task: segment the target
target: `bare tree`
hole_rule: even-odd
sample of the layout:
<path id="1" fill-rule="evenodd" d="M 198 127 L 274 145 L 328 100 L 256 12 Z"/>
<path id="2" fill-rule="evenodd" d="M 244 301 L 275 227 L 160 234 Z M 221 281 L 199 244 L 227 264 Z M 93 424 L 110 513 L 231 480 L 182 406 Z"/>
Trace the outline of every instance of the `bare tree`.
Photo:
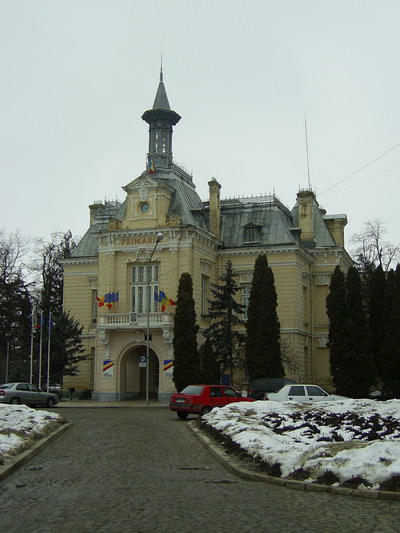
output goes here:
<path id="1" fill-rule="evenodd" d="M 7 282 L 19 277 L 21 277 L 23 269 L 25 265 L 23 260 L 28 251 L 28 240 L 21 237 L 19 231 L 8 234 L 5 233 L 4 230 L 0 230 L 0 278 L 3 282 Z"/>
<path id="2" fill-rule="evenodd" d="M 388 271 L 393 266 L 400 261 L 400 245 L 394 245 L 385 239 L 385 235 L 387 232 L 386 226 L 379 218 L 365 222 L 362 232 L 353 235 L 350 243 L 356 247 L 351 252 L 352 257 L 360 269 L 365 270 L 379 266 L 381 266 L 384 271 Z"/>

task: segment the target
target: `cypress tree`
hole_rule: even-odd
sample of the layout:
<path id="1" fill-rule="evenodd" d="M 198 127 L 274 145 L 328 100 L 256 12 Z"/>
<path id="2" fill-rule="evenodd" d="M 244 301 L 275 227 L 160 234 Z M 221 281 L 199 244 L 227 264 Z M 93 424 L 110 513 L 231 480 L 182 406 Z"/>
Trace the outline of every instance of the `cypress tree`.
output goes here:
<path id="1" fill-rule="evenodd" d="M 245 337 L 243 333 L 236 328 L 244 326 L 244 321 L 238 316 L 244 313 L 244 306 L 235 300 L 235 296 L 241 288 L 236 282 L 235 278 L 237 275 L 233 268 L 231 261 L 228 261 L 225 266 L 225 272 L 220 278 L 221 284 L 212 284 L 211 289 L 214 299 L 208 300 L 209 306 L 208 313 L 202 317 L 211 321 L 210 326 L 204 332 L 205 337 L 210 339 L 213 348 L 218 354 L 223 370 L 229 369 L 232 385 L 233 381 L 234 358 Z"/>
<path id="2" fill-rule="evenodd" d="M 349 345 L 348 341 L 349 337 L 348 331 L 349 317 L 346 294 L 345 281 L 345 276 L 339 266 L 336 266 L 332 276 L 326 303 L 327 314 L 329 319 L 329 325 L 328 344 L 330 355 L 330 370 L 335 388 L 338 394 L 345 394 L 347 390 L 348 375 L 347 354 L 349 350 Z"/>
<path id="3" fill-rule="evenodd" d="M 368 323 L 370 347 L 377 379 L 379 380 L 382 378 L 384 355 L 385 318 L 386 310 L 385 297 L 387 293 L 386 288 L 386 275 L 380 265 L 370 276 L 367 283 L 368 305 Z"/>
<path id="4" fill-rule="evenodd" d="M 392 398 L 400 398 L 400 266 L 397 264 L 396 272 L 390 271 L 387 276 L 384 319 L 385 323 L 384 346 L 383 346 L 381 363 L 382 389 L 382 394 L 385 399 Z"/>
<path id="5" fill-rule="evenodd" d="M 174 361 L 173 380 L 178 391 L 182 391 L 187 385 L 194 384 L 201 382 L 201 376 L 197 343 L 197 336 L 198 327 L 196 323 L 195 303 L 193 297 L 193 286 L 192 279 L 189 273 L 183 273 L 180 278 L 176 303 L 176 307 L 174 321 L 174 337 L 173 341 Z"/>
<path id="6" fill-rule="evenodd" d="M 277 297 L 274 278 L 272 270 L 268 265 L 266 254 L 261 254 L 256 258 L 247 314 L 245 356 L 249 381 L 264 377 L 284 377 L 285 373 L 282 360 L 280 341 L 280 325 L 277 314 Z"/>
<path id="7" fill-rule="evenodd" d="M 202 383 L 207 384 L 218 384 L 220 381 L 220 365 L 217 359 L 216 354 L 212 347 L 211 341 L 207 338 L 203 344 L 200 349 L 200 359 L 201 369 Z"/>
<path id="8" fill-rule="evenodd" d="M 370 387 L 374 380 L 374 374 L 372 366 L 372 357 L 369 348 L 365 311 L 362 299 L 362 285 L 360 275 L 358 271 L 355 267 L 351 267 L 347 272 L 346 281 L 346 292 L 348 313 L 349 321 L 348 325 L 349 337 L 348 341 L 349 347 L 344 360 L 348 367 L 346 373 L 348 379 L 345 385 L 347 392 L 344 387 L 341 393 L 357 398 L 368 397 Z"/>

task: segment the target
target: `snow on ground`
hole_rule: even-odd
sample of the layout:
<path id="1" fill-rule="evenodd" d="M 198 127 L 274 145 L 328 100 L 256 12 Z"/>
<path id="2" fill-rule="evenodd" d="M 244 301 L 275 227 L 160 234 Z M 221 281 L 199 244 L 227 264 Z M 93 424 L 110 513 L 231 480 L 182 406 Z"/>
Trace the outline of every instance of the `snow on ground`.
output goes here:
<path id="1" fill-rule="evenodd" d="M 389 488 L 386 483 L 391 479 L 400 480 L 400 400 L 381 402 L 373 400 L 340 400 L 311 404 L 265 401 L 235 403 L 220 409 L 216 409 L 204 417 L 206 424 L 230 439 L 251 455 L 272 466 L 279 465 L 282 477 L 301 479 L 310 482 L 326 482 L 328 472 L 331 484 L 337 477 L 336 486 L 355 479 L 357 487 L 374 489 Z M 61 415 L 20 405 L 0 404 L 0 465 L 28 448 L 37 440 L 49 434 L 66 421 Z M 396 487 L 400 488 L 400 481 Z"/>
<path id="2" fill-rule="evenodd" d="M 280 467 L 281 477 L 301 480 L 362 488 L 394 490 L 400 486 L 400 399 L 381 402 L 374 400 L 347 400 L 325 401 L 312 404 L 303 404 L 292 402 L 257 401 L 250 403 L 244 402 L 232 404 L 220 409 L 216 409 L 204 417 L 206 424 L 217 430 L 220 434 L 228 437 L 249 454 L 271 466 Z"/>
<path id="3" fill-rule="evenodd" d="M 52 432 L 66 421 L 61 415 L 48 412 L 44 410 L 38 410 L 22 405 L 9 405 L 0 403 L 0 465 L 11 459 L 31 446 L 36 441 Z"/>

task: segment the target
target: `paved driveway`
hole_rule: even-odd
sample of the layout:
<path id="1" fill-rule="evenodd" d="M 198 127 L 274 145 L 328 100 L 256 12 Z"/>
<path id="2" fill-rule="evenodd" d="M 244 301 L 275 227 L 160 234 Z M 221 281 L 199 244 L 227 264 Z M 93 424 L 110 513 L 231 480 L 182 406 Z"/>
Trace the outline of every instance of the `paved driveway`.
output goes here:
<path id="1" fill-rule="evenodd" d="M 254 532 L 305 533 L 381 533 L 398 531 L 400 520 L 400 502 L 364 500 L 321 493 L 306 493 L 257 482 L 244 481 L 225 471 L 187 429 L 186 424 L 165 408 L 102 408 L 90 409 L 74 408 L 61 411 L 73 425 L 72 429 L 44 449 L 26 465 L 0 484 L 0 517 L 1 530 L 8 533 L 154 533 L 231 533 Z"/>

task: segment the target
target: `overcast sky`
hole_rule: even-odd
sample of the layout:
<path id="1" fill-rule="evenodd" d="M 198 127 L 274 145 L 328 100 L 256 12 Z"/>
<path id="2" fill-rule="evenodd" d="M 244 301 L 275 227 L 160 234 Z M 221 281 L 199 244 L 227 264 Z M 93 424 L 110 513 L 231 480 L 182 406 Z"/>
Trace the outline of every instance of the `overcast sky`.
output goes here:
<path id="1" fill-rule="evenodd" d="M 174 159 L 192 173 L 200 198 L 207 200 L 209 179 L 214 176 L 222 185 L 221 198 L 274 192 L 289 209 L 294 206 L 298 189 L 311 185 L 328 214 L 345 213 L 348 218 L 346 241 L 369 220 L 380 219 L 388 228 L 387 239 L 398 245 L 400 152 L 399 107 L 400 65 L 400 1 L 394 0 L 204 0 L 195 2 L 191 0 L 0 0 L 0 168 L 2 199 L 0 227 L 9 233 L 19 229 L 24 236 L 48 238 L 52 232 L 69 230 L 81 237 L 89 226 L 89 204 L 97 200 L 125 198 L 121 187 L 140 175 L 145 168 L 149 128 L 140 115 L 152 106 L 159 80 L 160 60 L 162 52 L 164 80 L 171 108 L 183 117 L 174 130 L 173 147 Z M 305 115 L 307 119 L 310 177 L 307 168 Z"/>

